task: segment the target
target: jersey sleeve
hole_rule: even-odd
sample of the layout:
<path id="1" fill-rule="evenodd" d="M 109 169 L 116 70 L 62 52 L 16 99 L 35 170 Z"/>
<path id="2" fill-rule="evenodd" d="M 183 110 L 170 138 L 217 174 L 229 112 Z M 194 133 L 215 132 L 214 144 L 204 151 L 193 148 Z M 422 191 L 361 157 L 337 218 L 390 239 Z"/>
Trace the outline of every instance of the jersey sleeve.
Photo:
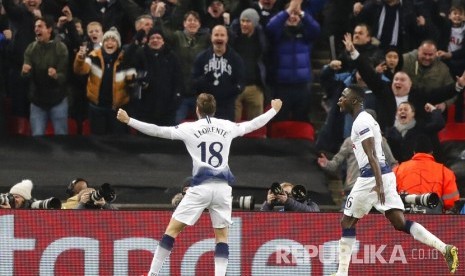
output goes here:
<path id="1" fill-rule="evenodd" d="M 260 128 L 267 124 L 277 113 L 275 109 L 273 108 L 272 108 L 265 113 L 255 118 L 250 121 L 243 122 L 238 124 L 238 136 L 242 136 Z"/>
<path id="2" fill-rule="evenodd" d="M 133 128 L 147 135 L 157 137 L 168 139 L 176 139 L 174 134 L 177 127 L 164 127 L 153 124 L 146 123 L 135 119 L 134 118 L 130 118 L 128 125 Z"/>
<path id="3" fill-rule="evenodd" d="M 374 137 L 374 135 L 372 127 L 369 121 L 361 120 L 356 123 L 358 124 L 354 124 L 354 130 L 356 134 L 359 138 L 360 143 L 361 142 L 366 139 L 372 137 Z"/>

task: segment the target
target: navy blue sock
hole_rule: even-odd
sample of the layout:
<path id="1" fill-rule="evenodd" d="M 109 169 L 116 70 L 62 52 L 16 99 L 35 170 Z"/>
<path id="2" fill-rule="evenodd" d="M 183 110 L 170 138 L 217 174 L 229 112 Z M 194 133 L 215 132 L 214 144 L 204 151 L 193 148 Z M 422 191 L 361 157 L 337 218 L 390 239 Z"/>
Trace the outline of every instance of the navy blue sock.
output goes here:
<path id="1" fill-rule="evenodd" d="M 169 251 L 171 251 L 174 245 L 174 243 L 175 239 L 172 237 L 166 234 L 164 234 L 161 239 L 159 243 L 160 246 L 165 249 Z"/>
<path id="2" fill-rule="evenodd" d="M 342 237 L 354 237 L 356 236 L 356 232 L 355 228 L 348 228 L 346 229 L 342 229 Z"/>
<path id="3" fill-rule="evenodd" d="M 219 257 L 228 259 L 229 255 L 229 245 L 226 243 L 220 242 L 216 244 L 215 249 L 215 257 Z"/>
<path id="4" fill-rule="evenodd" d="M 404 229 L 402 230 L 408 234 L 410 234 L 410 229 L 412 226 L 414 222 L 409 220 L 406 220 Z"/>

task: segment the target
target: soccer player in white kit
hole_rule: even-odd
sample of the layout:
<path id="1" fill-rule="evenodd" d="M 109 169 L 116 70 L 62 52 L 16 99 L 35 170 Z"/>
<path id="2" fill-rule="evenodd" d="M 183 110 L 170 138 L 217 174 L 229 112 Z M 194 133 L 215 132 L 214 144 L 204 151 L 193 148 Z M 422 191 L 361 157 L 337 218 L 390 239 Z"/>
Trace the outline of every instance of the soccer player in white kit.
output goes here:
<path id="1" fill-rule="evenodd" d="M 211 94 L 203 93 L 197 97 L 196 110 L 198 121 L 185 123 L 172 127 L 163 127 L 142 122 L 129 117 L 123 109 L 118 110 L 117 119 L 145 134 L 158 137 L 175 140 L 182 140 L 185 144 L 193 162 L 193 170 L 192 187 L 187 190 L 186 194 L 174 212 L 167 228 L 159 243 L 154 255 L 148 275 L 153 276 L 158 275 L 164 261 L 169 255 L 173 247 L 175 239 L 182 230 L 188 225 L 194 225 L 205 209 L 209 211 L 215 235 L 215 276 L 225 276 L 227 268 L 229 252 L 228 239 L 228 228 L 231 223 L 232 205 L 231 185 L 234 181 L 234 177 L 229 169 L 228 160 L 231 142 L 234 138 L 253 131 L 262 127 L 277 114 L 282 105 L 282 100 L 276 99 L 271 101 L 272 109 L 248 122 L 237 123 L 213 117 L 216 110 L 216 100 Z"/>
<path id="2" fill-rule="evenodd" d="M 397 231 L 403 231 L 413 236 L 413 238 L 442 252 L 446 260 L 450 272 L 454 273 L 458 265 L 458 249 L 452 245 L 447 245 L 418 223 L 404 219 L 404 205 L 396 189 L 396 179 L 385 159 L 381 144 L 382 140 L 380 128 L 375 119 L 363 109 L 364 90 L 360 86 L 352 85 L 343 91 L 337 104 L 342 112 L 349 113 L 354 119 L 351 135 L 354 153 L 360 169 L 360 175 L 347 199 L 344 209 L 344 214 L 341 221 L 342 231 L 342 236 L 339 242 L 339 264 L 336 276 L 347 276 L 353 247 L 356 240 L 355 224 L 374 207 L 385 215 Z"/>

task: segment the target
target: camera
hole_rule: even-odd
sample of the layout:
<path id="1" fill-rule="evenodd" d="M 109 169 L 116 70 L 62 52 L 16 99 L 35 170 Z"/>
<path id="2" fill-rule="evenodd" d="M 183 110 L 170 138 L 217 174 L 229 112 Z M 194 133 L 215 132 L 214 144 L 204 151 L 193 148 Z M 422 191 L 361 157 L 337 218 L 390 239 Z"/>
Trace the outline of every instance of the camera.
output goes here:
<path id="1" fill-rule="evenodd" d="M 34 200 L 31 204 L 31 209 L 61 209 L 61 202 L 58 198 L 53 197 L 43 200 Z"/>
<path id="2" fill-rule="evenodd" d="M 143 71 L 137 71 L 137 73 L 134 77 L 132 84 L 130 85 L 132 88 L 132 97 L 140 100 L 142 97 L 142 90 L 147 88 L 148 86 L 147 75 L 147 71 L 141 70 Z"/>
<path id="3" fill-rule="evenodd" d="M 275 195 L 283 194 L 284 192 L 283 188 L 281 187 L 280 183 L 277 182 L 273 182 L 270 188 L 271 192 Z"/>
<path id="4" fill-rule="evenodd" d="M 90 195 L 90 200 L 94 202 L 97 201 L 102 200 L 100 199 L 104 198 L 106 202 L 111 202 L 115 200 L 116 196 L 116 194 L 109 183 L 105 183 L 101 185 L 101 187 L 97 190 L 93 191 Z"/>
<path id="5" fill-rule="evenodd" d="M 253 196 L 252 195 L 249 195 L 245 196 L 233 197 L 232 203 L 232 207 L 244 210 L 254 210 L 255 205 L 255 201 Z"/>
<path id="6" fill-rule="evenodd" d="M 13 195 L 14 194 L 8 193 L 4 194 L 0 194 L 0 205 L 5 205 L 3 204 L 9 203 L 9 204 L 11 208 L 15 208 L 15 199 Z"/>
<path id="7" fill-rule="evenodd" d="M 438 205 L 440 201 L 439 196 L 435 193 L 427 193 L 418 195 L 414 194 L 401 193 L 401 198 L 405 205 L 406 204 L 410 204 L 417 205 L 430 208 L 432 209 L 438 206 Z"/>
<path id="8" fill-rule="evenodd" d="M 302 202 L 306 200 L 307 198 L 307 193 L 306 188 L 302 185 L 296 185 L 292 188 L 291 193 L 292 197 L 297 201 Z"/>

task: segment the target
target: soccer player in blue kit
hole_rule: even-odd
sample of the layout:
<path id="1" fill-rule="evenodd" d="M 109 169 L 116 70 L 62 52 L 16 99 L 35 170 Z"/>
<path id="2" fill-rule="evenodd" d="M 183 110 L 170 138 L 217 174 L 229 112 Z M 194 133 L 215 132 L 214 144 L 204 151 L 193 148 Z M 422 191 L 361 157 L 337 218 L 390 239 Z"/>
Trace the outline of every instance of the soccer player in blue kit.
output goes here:
<path id="1" fill-rule="evenodd" d="M 165 260 L 169 255 L 173 247 L 175 239 L 182 230 L 188 225 L 194 225 L 204 210 L 208 208 L 214 230 L 216 243 L 214 256 L 215 262 L 215 276 L 225 276 L 227 268 L 229 252 L 228 239 L 228 228 L 231 223 L 232 207 L 232 189 L 230 185 L 234 182 L 234 177 L 229 168 L 228 161 L 231 142 L 235 138 L 260 128 L 275 116 L 282 106 L 282 100 L 276 99 L 271 101 L 271 109 L 250 121 L 240 123 L 236 123 L 226 120 L 214 118 L 216 107 L 216 100 L 211 94 L 203 93 L 197 97 L 196 107 L 197 121 L 184 123 L 173 127 L 163 127 L 142 122 L 129 117 L 125 110 L 119 109 L 117 119 L 145 134 L 162 138 L 183 141 L 193 161 L 193 171 L 192 186 L 187 190 L 186 194 L 174 212 L 165 232 L 160 241 L 155 252 L 148 275 L 153 276 L 158 275 Z"/>
<path id="2" fill-rule="evenodd" d="M 343 92 L 337 103 L 341 111 L 350 114 L 354 119 L 351 135 L 354 153 L 360 169 L 360 175 L 347 199 L 344 209 L 344 214 L 341 221 L 342 231 L 342 236 L 339 242 L 339 264 L 336 276 L 347 276 L 356 234 L 355 227 L 356 223 L 374 207 L 386 216 L 397 231 L 403 231 L 413 236 L 414 239 L 435 248 L 443 254 L 447 263 L 450 272 L 454 273 L 458 265 L 458 249 L 452 245 L 447 245 L 417 222 L 406 220 L 403 213 L 404 205 L 396 189 L 396 179 L 394 174 L 386 163 L 381 144 L 382 140 L 380 128 L 375 119 L 363 109 L 364 90 L 356 85 L 350 85 Z"/>

